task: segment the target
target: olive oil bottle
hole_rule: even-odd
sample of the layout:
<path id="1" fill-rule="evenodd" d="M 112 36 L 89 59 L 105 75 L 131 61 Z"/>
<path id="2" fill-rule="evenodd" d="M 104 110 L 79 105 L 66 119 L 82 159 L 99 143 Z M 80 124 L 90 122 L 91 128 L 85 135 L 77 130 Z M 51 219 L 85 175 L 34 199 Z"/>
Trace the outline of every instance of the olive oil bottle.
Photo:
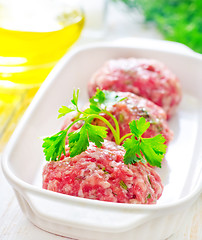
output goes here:
<path id="1" fill-rule="evenodd" d="M 2 141 L 7 141 L 8 136 L 15 126 L 20 117 L 28 105 L 41 84 L 58 61 L 76 41 L 80 35 L 84 25 L 84 16 L 82 10 L 79 5 L 75 5 L 76 1 L 64 0 L 29 0 L 0 0 L 0 151 Z M 5 133 L 10 127 L 9 134 Z"/>

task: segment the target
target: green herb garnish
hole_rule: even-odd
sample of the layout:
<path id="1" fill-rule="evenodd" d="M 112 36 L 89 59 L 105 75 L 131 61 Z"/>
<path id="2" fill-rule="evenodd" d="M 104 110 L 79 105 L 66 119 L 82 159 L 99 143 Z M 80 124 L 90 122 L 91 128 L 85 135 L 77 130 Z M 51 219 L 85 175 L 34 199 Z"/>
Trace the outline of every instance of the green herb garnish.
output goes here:
<path id="1" fill-rule="evenodd" d="M 118 7 L 124 5 L 128 7 L 129 13 L 130 16 L 137 15 L 137 9 L 145 18 L 145 23 L 153 24 L 159 31 L 166 40 L 178 42 L 182 43 L 188 46 L 192 49 L 197 52 L 202 53 L 202 46 L 201 42 L 202 30 L 202 0 L 160 0 L 162 1 L 156 0 L 111 0 L 112 2 L 116 2 Z M 147 26 L 150 27 L 150 25 Z"/>
<path id="2" fill-rule="evenodd" d="M 151 198 L 151 194 L 148 194 L 147 199 L 150 199 Z"/>
<path id="3" fill-rule="evenodd" d="M 120 181 L 120 185 L 123 189 L 127 190 L 128 188 L 124 181 L 122 180 Z"/>
<path id="4" fill-rule="evenodd" d="M 62 154 L 65 154 L 65 146 L 66 138 L 68 135 L 68 138 L 70 157 L 73 157 L 85 151 L 89 145 L 89 142 L 93 142 L 99 149 L 107 136 L 107 128 L 108 127 L 113 134 L 116 144 L 119 145 L 123 142 L 123 146 L 126 151 L 124 158 L 124 164 L 130 164 L 138 162 L 146 163 L 146 161 L 151 165 L 161 167 L 161 162 L 166 151 L 165 138 L 160 134 L 152 138 L 143 138 L 142 136 L 145 131 L 149 128 L 150 124 L 142 116 L 139 120 L 135 120 L 129 123 L 131 132 L 120 138 L 120 131 L 118 121 L 111 113 L 107 111 L 107 106 L 113 105 L 125 99 L 126 98 L 121 98 L 114 92 L 97 90 L 96 94 L 89 100 L 90 104 L 89 108 L 83 111 L 79 109 L 78 100 L 79 90 L 74 91 L 70 107 L 62 106 L 59 110 L 59 117 L 64 116 L 70 112 L 77 112 L 77 117 L 66 129 L 59 132 L 50 137 L 46 137 L 42 146 L 44 149 L 45 156 L 47 161 L 55 161 L 59 160 Z M 82 121 L 82 125 L 78 130 L 71 132 L 67 135 L 67 132 L 78 121 Z M 106 127 L 94 125 L 92 123 L 94 119 L 98 119 L 102 121 L 107 127 Z M 115 128 L 106 118 L 100 115 L 103 113 L 107 115 L 113 120 Z"/>
<path id="5" fill-rule="evenodd" d="M 142 135 L 149 127 L 150 123 L 146 121 L 142 116 L 139 120 L 133 121 L 129 124 L 131 131 L 132 135 L 133 134 L 131 138 L 127 138 L 124 143 L 123 145 L 126 151 L 126 153 L 124 157 L 124 161 L 126 164 L 133 163 L 140 161 L 144 163 L 146 163 L 145 158 L 149 164 L 153 166 L 161 167 L 161 162 L 163 158 L 166 151 L 165 138 L 160 134 L 152 138 L 143 138 Z"/>

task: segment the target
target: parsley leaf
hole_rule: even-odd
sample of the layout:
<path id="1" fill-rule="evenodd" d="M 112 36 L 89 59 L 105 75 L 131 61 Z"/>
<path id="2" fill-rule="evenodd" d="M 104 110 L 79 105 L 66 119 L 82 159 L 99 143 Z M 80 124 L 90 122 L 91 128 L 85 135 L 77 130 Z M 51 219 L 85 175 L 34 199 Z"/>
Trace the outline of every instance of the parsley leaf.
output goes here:
<path id="1" fill-rule="evenodd" d="M 50 137 L 43 138 L 44 142 L 42 146 L 44 149 L 44 153 L 46 157 L 46 161 L 49 161 L 56 160 L 56 161 L 60 159 L 62 153 L 66 154 L 65 152 L 65 148 L 66 134 L 67 134 L 66 130 L 63 130 L 59 132 Z"/>
<path id="2" fill-rule="evenodd" d="M 58 116 L 58 118 L 62 117 L 69 113 L 73 111 L 74 111 L 76 110 L 70 107 L 64 106 L 62 106 L 59 110 L 58 112 L 60 113 Z"/>
<path id="3" fill-rule="evenodd" d="M 71 101 L 73 105 L 77 108 L 78 108 L 78 98 L 79 94 L 79 90 L 78 88 L 76 92 L 74 89 L 73 94 L 73 99 Z"/>
<path id="4" fill-rule="evenodd" d="M 76 92 L 74 89 L 73 93 L 73 97 L 71 101 L 72 105 L 72 106 L 70 105 L 69 107 L 65 106 L 63 106 L 59 109 L 58 113 L 59 112 L 58 118 L 62 117 L 71 112 L 75 111 L 80 112 L 78 108 L 78 102 L 79 90 L 78 88 Z"/>
<path id="5" fill-rule="evenodd" d="M 142 134 L 149 128 L 150 124 L 148 121 L 147 123 L 144 117 L 141 117 L 139 120 L 130 122 L 129 125 L 131 130 L 131 134 L 132 133 L 137 137 L 141 137 Z"/>
<path id="6" fill-rule="evenodd" d="M 162 167 L 161 166 L 161 162 L 166 152 L 166 148 L 167 146 L 163 143 L 165 142 L 165 138 L 160 134 L 155 136 L 151 138 L 142 138 L 142 134 L 147 130 L 150 125 L 150 123 L 146 121 L 142 116 L 139 120 L 135 120 L 133 121 L 129 124 L 131 131 L 133 135 L 130 139 L 126 139 L 123 145 L 126 151 L 126 153 L 124 157 L 124 162 L 125 164 L 129 164 L 141 161 L 141 162 L 145 163 L 145 159 L 152 166 Z"/>
<path id="7" fill-rule="evenodd" d="M 152 166 L 162 167 L 161 166 L 161 162 L 163 158 L 166 151 L 166 145 L 162 143 L 166 142 L 165 141 L 165 138 L 160 134 L 152 138 L 146 138 L 142 139 L 140 146 L 141 151 L 147 160 L 148 163 Z"/>
<path id="8" fill-rule="evenodd" d="M 107 106 L 111 106 L 125 99 L 126 98 L 121 98 L 117 93 L 112 91 L 108 91 L 97 89 L 96 93 L 90 100 L 90 108 L 96 110 L 97 110 L 97 112 L 101 111 L 107 108 Z"/>
<path id="9" fill-rule="evenodd" d="M 84 125 L 79 129 L 75 131 L 68 134 L 69 145 L 70 149 L 70 157 L 73 157 L 80 154 L 81 153 L 86 150 L 89 145 L 89 141 L 94 142 L 97 147 L 101 147 L 103 142 L 107 135 L 106 128 L 104 127 L 92 125 L 88 123 L 84 123 Z"/>
<path id="10" fill-rule="evenodd" d="M 107 129 L 106 127 L 98 126 L 97 126 L 90 124 L 87 123 L 86 125 L 87 125 L 88 136 L 90 141 L 94 143 L 95 143 L 96 146 L 100 148 L 101 147 L 103 142 L 104 142 L 104 138 L 108 137 L 107 136 Z"/>
<path id="11" fill-rule="evenodd" d="M 137 141 L 133 135 L 131 138 L 126 139 L 123 145 L 126 151 L 125 155 L 124 156 L 124 163 L 126 164 L 130 164 L 135 163 L 140 161 L 144 163 L 146 163 L 146 161 L 142 158 L 140 150 L 140 145 L 138 139 Z"/>
<path id="12" fill-rule="evenodd" d="M 84 124 L 81 128 L 73 132 L 70 132 L 68 135 L 69 144 L 70 150 L 69 149 L 70 155 L 70 157 L 73 157 L 80 154 L 81 153 L 86 150 L 89 145 L 89 142 L 87 133 L 86 129 L 86 125 Z"/>

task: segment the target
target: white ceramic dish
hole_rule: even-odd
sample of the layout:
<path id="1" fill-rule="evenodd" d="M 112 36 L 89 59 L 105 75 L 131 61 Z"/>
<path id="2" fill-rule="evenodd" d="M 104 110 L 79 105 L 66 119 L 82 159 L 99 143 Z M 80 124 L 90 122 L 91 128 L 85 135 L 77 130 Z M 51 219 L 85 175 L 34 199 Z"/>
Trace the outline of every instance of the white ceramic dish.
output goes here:
<path id="1" fill-rule="evenodd" d="M 12 186 L 15 192 L 23 212 L 37 226 L 47 231 L 61 235 L 79 239 L 97 240 L 116 239 L 124 239 L 159 240 L 167 238 L 180 228 L 182 221 L 190 207 L 198 197 L 202 190 L 202 120 L 202 57 L 184 46 L 177 44 L 161 41 L 147 41 L 137 43 L 125 42 L 98 44 L 78 49 L 68 53 L 58 64 L 48 77 L 38 92 L 10 140 L 3 155 L 2 167 L 6 177 Z M 69 103 L 74 88 L 80 88 L 80 96 L 81 104 L 87 100 L 87 83 L 92 73 L 104 63 L 107 59 L 132 56 L 137 57 L 155 58 L 162 61 L 180 77 L 183 90 L 183 100 L 176 114 L 169 123 L 175 134 L 174 139 L 170 145 L 166 156 L 166 160 L 159 172 L 163 180 L 165 188 L 162 196 L 156 205 L 135 205 L 111 203 L 72 197 L 41 189 L 41 177 L 42 167 L 45 163 L 43 155 L 41 137 L 50 135 L 59 130 L 64 119 L 57 119 L 57 113 L 60 106 Z"/>

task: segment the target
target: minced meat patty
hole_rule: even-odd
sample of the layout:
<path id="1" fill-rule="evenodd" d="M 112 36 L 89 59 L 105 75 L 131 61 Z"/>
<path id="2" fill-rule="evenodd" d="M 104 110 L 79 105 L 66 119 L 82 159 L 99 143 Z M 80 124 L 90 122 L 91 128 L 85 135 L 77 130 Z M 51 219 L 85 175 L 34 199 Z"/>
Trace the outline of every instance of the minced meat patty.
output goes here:
<path id="1" fill-rule="evenodd" d="M 125 203 L 154 204 L 161 196 L 163 189 L 160 177 L 155 171 L 155 170 L 144 164 L 140 163 L 125 165 L 123 161 L 125 151 L 122 146 L 117 146 L 115 143 L 105 140 L 101 148 L 97 148 L 94 144 L 90 143 L 90 145 L 86 151 L 72 158 L 68 157 L 69 153 L 67 147 L 67 156 L 63 156 L 60 161 L 52 161 L 46 164 L 43 171 L 43 188 L 60 193 L 73 196 L 110 202 Z"/>
<path id="2" fill-rule="evenodd" d="M 171 140 L 172 140 L 173 134 L 169 128 L 168 123 L 166 119 L 166 114 L 163 109 L 147 99 L 128 92 L 116 92 L 117 95 L 122 98 L 126 98 L 126 99 L 113 105 L 114 106 L 108 106 L 107 109 L 117 120 L 119 124 L 120 130 L 120 135 L 122 138 L 125 134 L 130 133 L 129 123 L 133 120 L 137 120 L 141 117 L 145 118 L 147 122 L 150 122 L 150 126 L 143 135 L 144 138 L 150 138 L 155 136 L 159 134 L 162 134 L 166 140 L 165 144 L 168 145 Z M 73 121 L 75 116 L 71 113 L 66 119 L 62 129 L 64 129 Z M 70 131 L 74 131 L 82 126 L 82 122 L 77 122 L 79 123 L 74 124 Z M 98 119 L 94 119 L 93 124 L 95 125 L 99 125 L 106 126 L 102 121 Z M 109 116 L 105 114 L 100 114 L 105 118 L 114 126 L 114 122 Z M 109 128 L 108 131 L 107 139 L 114 141 L 114 138 L 112 133 Z"/>
<path id="3" fill-rule="evenodd" d="M 168 119 L 174 114 L 175 110 L 179 103 L 181 99 L 181 89 L 179 81 L 177 77 L 162 63 L 156 60 L 150 59 L 142 59 L 130 58 L 126 59 L 122 58 L 123 59 L 116 59 L 107 61 L 100 69 L 95 72 L 90 81 L 88 85 L 88 90 L 90 97 L 93 96 L 97 88 L 104 90 L 127 92 L 131 92 L 148 99 L 160 106 L 164 109 L 167 114 Z"/>

